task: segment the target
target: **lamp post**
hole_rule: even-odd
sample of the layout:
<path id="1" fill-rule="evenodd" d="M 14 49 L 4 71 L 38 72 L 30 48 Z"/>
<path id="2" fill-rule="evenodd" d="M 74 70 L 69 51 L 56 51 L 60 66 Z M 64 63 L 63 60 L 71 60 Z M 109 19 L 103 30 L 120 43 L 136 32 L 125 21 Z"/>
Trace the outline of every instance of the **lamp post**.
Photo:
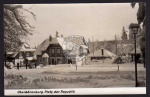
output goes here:
<path id="1" fill-rule="evenodd" d="M 132 22 L 129 26 L 129 28 L 131 32 L 132 34 L 133 32 L 134 37 L 134 41 L 135 53 L 134 57 L 135 61 L 135 87 L 139 86 L 138 85 L 137 78 L 137 64 L 136 51 L 136 35 L 138 32 L 139 24 L 133 23 Z"/>

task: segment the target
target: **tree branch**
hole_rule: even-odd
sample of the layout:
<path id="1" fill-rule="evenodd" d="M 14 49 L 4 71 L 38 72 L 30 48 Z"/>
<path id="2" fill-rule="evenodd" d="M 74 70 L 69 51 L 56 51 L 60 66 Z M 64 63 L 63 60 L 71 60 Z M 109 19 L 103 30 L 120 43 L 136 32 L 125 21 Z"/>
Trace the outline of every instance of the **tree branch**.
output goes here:
<path id="1" fill-rule="evenodd" d="M 18 16 L 19 14 L 18 15 L 15 9 L 17 9 L 17 7 L 17 6 L 14 8 L 11 7 L 7 5 L 4 5 L 4 9 L 5 8 L 10 11 L 11 11 L 14 16 L 16 20 L 19 24 L 21 26 L 22 30 L 31 35 L 33 34 L 31 33 L 26 29 L 22 23 L 23 20 L 19 19 L 20 16 Z M 34 16 L 34 19 L 36 19 L 35 16 L 37 15 L 35 15 L 31 12 L 27 10 L 20 7 L 18 7 L 19 8 L 20 8 L 29 12 Z M 25 23 L 31 27 L 32 28 L 33 28 L 30 24 L 24 21 L 24 23 Z"/>
<path id="2" fill-rule="evenodd" d="M 32 14 L 33 17 L 36 21 L 36 15 L 32 12 L 26 9 L 22 8 L 24 10 Z"/>

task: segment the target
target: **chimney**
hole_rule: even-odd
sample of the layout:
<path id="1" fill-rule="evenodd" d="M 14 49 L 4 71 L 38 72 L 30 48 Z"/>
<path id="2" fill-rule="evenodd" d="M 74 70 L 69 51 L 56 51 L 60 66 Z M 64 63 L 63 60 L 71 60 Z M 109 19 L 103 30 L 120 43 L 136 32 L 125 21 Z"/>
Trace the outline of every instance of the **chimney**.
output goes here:
<path id="1" fill-rule="evenodd" d="M 50 42 L 52 40 L 52 36 L 50 34 L 49 39 Z"/>
<path id="2" fill-rule="evenodd" d="M 59 37 L 58 32 L 56 30 L 56 35 L 54 36 Z"/>

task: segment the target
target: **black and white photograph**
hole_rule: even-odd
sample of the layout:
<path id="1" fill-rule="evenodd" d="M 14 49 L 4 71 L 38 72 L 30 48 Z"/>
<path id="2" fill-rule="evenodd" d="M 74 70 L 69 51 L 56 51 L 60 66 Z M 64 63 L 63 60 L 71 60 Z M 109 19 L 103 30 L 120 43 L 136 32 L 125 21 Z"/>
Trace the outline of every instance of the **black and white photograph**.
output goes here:
<path id="1" fill-rule="evenodd" d="M 146 94 L 146 70 L 145 57 L 146 41 L 145 37 L 146 31 L 146 2 L 130 2 L 126 3 L 85 3 L 41 4 L 3 4 L 4 49 L 4 95 L 57 95 L 98 94 L 133 94 Z"/>

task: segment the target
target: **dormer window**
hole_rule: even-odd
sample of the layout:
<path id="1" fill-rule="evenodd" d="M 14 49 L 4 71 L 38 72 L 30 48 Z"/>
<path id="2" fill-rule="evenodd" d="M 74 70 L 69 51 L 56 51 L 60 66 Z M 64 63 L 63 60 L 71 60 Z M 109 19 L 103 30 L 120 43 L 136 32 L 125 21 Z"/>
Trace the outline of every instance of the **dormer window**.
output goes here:
<path id="1" fill-rule="evenodd" d="M 31 55 L 30 54 L 29 52 L 26 52 L 26 55 L 27 57 Z"/>

